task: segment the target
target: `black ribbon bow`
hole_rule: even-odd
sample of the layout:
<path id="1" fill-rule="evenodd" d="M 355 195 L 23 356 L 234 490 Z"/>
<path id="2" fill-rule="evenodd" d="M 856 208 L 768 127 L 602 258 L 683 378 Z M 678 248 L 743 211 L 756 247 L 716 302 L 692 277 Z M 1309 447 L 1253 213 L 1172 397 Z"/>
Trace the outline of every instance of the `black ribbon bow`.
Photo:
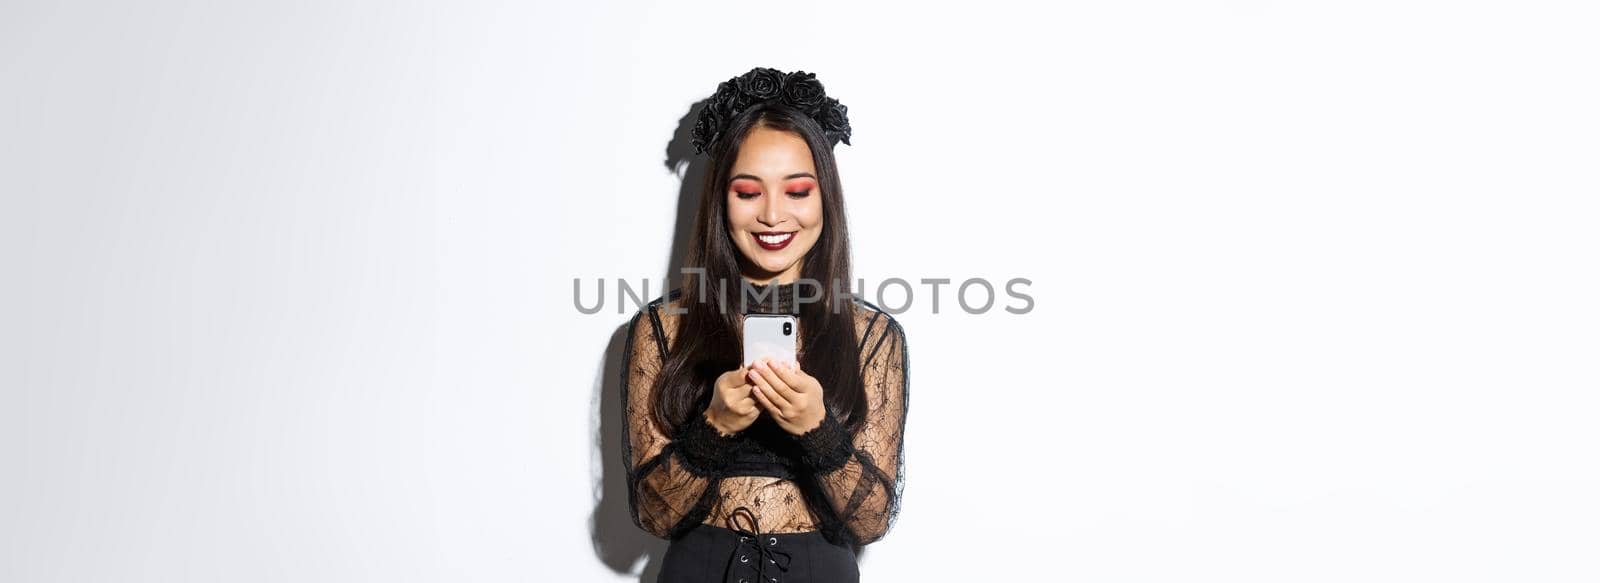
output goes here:
<path id="1" fill-rule="evenodd" d="M 779 546 L 777 537 L 761 532 L 756 516 L 748 507 L 740 506 L 729 515 L 729 523 L 733 530 L 740 534 L 740 542 L 730 560 L 728 583 L 780 583 L 776 577 L 768 575 L 769 566 L 780 572 L 787 572 L 791 561 L 791 554 Z M 755 576 L 754 581 L 747 578 L 735 579 L 730 576 L 737 569 Z M 748 529 L 741 527 L 739 523 L 740 517 L 746 519 L 750 525 Z"/>

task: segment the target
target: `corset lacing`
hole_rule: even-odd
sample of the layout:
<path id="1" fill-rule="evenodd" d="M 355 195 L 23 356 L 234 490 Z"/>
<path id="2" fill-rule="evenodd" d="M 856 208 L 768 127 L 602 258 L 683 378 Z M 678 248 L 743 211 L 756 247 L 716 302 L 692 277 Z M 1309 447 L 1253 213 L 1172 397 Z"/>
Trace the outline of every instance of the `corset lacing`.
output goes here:
<path id="1" fill-rule="evenodd" d="M 791 559 L 790 553 L 778 544 L 778 538 L 769 533 L 762 533 L 754 512 L 744 505 L 730 512 L 728 523 L 730 528 L 740 534 L 740 543 L 735 549 L 726 574 L 726 583 L 782 583 L 777 576 L 788 570 Z M 740 525 L 740 518 L 749 521 L 749 529 Z"/>

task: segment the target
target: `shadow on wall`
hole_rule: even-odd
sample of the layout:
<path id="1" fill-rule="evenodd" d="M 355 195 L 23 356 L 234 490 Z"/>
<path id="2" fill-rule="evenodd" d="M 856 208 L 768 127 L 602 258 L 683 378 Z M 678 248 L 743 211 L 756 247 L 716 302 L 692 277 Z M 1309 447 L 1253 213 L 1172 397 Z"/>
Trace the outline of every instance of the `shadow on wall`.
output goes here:
<path id="1" fill-rule="evenodd" d="M 612 334 L 605 350 L 595 384 L 595 402 L 591 404 L 591 412 L 599 411 L 592 434 L 600 456 L 597 499 L 590 526 L 593 545 L 599 559 L 615 573 L 629 574 L 640 559 L 646 560 L 640 583 L 655 583 L 668 542 L 642 530 L 634 523 L 629 509 L 626 464 L 622 454 L 623 427 L 621 395 L 621 376 L 624 370 L 623 349 L 628 336 L 625 322 Z M 709 98 L 694 104 L 680 120 L 674 135 L 667 145 L 665 164 L 667 171 L 682 175 L 673 242 L 667 258 L 666 276 L 656 280 L 663 285 L 676 281 L 690 238 L 699 195 L 698 189 L 704 178 L 706 159 L 694 153 L 691 133 L 700 110 L 708 102 Z M 665 289 L 654 290 L 664 296 Z"/>

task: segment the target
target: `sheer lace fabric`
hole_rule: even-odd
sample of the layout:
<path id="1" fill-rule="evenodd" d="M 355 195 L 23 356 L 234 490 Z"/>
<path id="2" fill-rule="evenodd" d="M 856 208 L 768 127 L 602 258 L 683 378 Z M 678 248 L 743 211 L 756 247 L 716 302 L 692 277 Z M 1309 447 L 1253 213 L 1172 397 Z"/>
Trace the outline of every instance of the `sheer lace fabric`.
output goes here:
<path id="1" fill-rule="evenodd" d="M 856 301 L 854 317 L 867 405 L 863 426 L 850 435 L 829 409 L 820 427 L 799 437 L 786 433 L 765 413 L 747 429 L 733 436 L 723 436 L 698 414 L 681 428 L 661 428 L 652 414 L 654 382 L 675 337 L 677 317 L 666 304 L 676 298 L 670 295 L 643 308 L 629 324 L 622 394 L 624 402 L 624 444 L 630 488 L 630 510 L 637 526 L 659 537 L 674 538 L 703 523 L 728 527 L 727 518 L 740 505 L 753 511 L 764 533 L 819 531 L 833 541 L 861 546 L 884 537 L 896 517 L 904 482 L 903 437 L 908 398 L 907 355 L 903 330 L 893 318 L 867 303 Z M 744 312 L 788 312 L 793 301 L 794 285 L 779 285 L 765 300 L 746 307 Z"/>

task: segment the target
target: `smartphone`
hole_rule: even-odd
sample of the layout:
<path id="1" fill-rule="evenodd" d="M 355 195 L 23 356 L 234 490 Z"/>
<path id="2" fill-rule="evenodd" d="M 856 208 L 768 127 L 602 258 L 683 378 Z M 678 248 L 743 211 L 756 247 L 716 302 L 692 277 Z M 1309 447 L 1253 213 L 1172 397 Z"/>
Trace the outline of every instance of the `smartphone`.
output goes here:
<path id="1" fill-rule="evenodd" d="M 774 361 L 782 363 L 796 363 L 796 320 L 792 315 L 770 314 L 748 314 L 743 319 L 743 364 L 747 366 L 762 358 L 770 358 Z"/>

